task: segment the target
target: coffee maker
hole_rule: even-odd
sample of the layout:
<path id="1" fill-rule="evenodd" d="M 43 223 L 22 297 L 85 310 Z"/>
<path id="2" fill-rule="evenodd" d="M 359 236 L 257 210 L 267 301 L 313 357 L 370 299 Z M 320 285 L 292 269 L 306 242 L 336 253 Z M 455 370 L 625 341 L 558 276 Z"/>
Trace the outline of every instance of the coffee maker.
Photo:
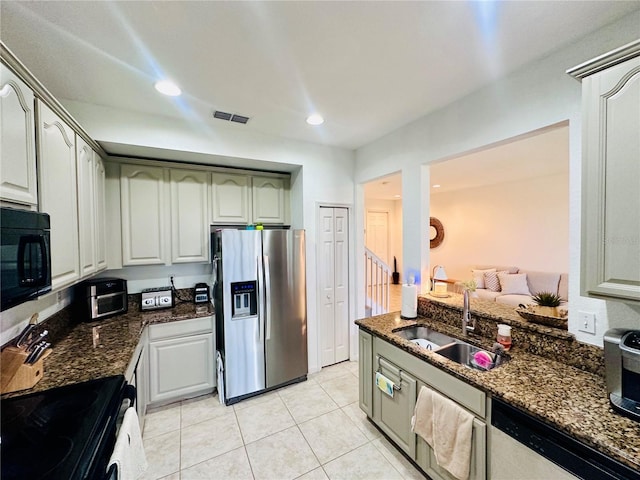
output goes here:
<path id="1" fill-rule="evenodd" d="M 608 330 L 604 337 L 604 350 L 607 390 L 611 406 L 618 412 L 640 422 L 640 330 L 632 330 L 616 328 Z"/>

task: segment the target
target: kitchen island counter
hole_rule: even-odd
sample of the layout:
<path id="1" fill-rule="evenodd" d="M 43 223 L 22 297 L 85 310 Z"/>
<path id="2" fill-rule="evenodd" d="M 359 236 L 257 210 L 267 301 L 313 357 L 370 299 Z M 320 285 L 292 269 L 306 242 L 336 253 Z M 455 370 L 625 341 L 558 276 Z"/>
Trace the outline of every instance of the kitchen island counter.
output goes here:
<path id="1" fill-rule="evenodd" d="M 449 360 L 433 351 L 427 350 L 397 335 L 392 331 L 416 325 L 423 325 L 456 338 L 461 338 L 461 327 L 456 328 L 440 321 L 422 317 L 412 320 L 401 320 L 399 311 L 383 315 L 357 320 L 356 324 L 363 330 L 376 336 L 470 384 L 483 390 L 540 419 L 601 452 L 635 469 L 640 471 L 640 424 L 616 413 L 611 409 L 607 398 L 605 381 L 603 377 L 546 357 L 529 353 L 515 345 L 509 353 L 509 360 L 499 367 L 489 371 L 474 370 Z M 485 348 L 491 348 L 494 339 L 471 335 L 463 340 Z"/>
<path id="2" fill-rule="evenodd" d="M 147 325 L 204 317 L 213 315 L 213 307 L 210 303 L 196 304 L 190 302 L 178 303 L 174 308 L 145 312 L 141 312 L 136 296 L 131 295 L 128 312 L 102 321 L 79 323 L 73 320 L 71 309 L 65 309 L 51 319 L 39 325 L 39 329 L 48 329 L 53 351 L 44 361 L 44 376 L 33 388 L 3 395 L 3 398 L 22 395 L 99 378 L 116 375 L 124 375 L 131 361 L 143 331 Z"/>

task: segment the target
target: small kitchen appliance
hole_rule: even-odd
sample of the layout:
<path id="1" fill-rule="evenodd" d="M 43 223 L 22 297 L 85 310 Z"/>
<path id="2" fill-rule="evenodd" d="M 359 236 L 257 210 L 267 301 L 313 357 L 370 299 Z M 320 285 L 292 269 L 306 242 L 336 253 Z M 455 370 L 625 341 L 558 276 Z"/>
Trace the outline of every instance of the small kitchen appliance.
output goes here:
<path id="1" fill-rule="evenodd" d="M 614 410 L 640 422 L 640 330 L 632 330 L 616 328 L 608 330 L 604 337 L 604 349 L 607 390 L 610 402 Z"/>
<path id="2" fill-rule="evenodd" d="M 205 283 L 196 283 L 194 290 L 194 303 L 205 303 L 209 301 L 209 286 Z"/>
<path id="3" fill-rule="evenodd" d="M 100 278 L 86 281 L 80 284 L 77 288 L 76 293 L 80 306 L 80 316 L 81 320 L 89 322 L 108 318 L 128 312 L 128 301 L 127 280 L 118 278 Z"/>
<path id="4" fill-rule="evenodd" d="M 50 219 L 49 214 L 9 208 L 0 208 L 0 235 L 1 277 L 0 310 L 3 311 L 51 291 Z"/>
<path id="5" fill-rule="evenodd" d="M 165 308 L 172 308 L 174 305 L 173 289 L 169 286 L 161 287 L 145 289 L 141 291 L 141 311 L 162 309 Z"/>

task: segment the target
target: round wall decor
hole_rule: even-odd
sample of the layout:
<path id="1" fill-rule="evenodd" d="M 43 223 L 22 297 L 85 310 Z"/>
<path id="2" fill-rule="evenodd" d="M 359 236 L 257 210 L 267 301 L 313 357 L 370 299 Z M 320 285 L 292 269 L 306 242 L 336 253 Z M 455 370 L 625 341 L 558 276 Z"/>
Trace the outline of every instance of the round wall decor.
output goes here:
<path id="1" fill-rule="evenodd" d="M 431 234 L 430 237 L 430 248 L 436 248 L 441 244 L 444 239 L 444 229 L 442 223 L 438 219 L 434 217 L 430 217 L 430 230 Z"/>

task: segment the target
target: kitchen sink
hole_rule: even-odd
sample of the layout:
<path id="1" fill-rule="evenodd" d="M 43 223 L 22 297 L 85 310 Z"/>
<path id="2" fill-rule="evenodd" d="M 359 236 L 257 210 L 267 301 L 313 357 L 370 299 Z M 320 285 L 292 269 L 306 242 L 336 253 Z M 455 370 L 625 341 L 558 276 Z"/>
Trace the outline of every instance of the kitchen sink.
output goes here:
<path id="1" fill-rule="evenodd" d="M 414 326 L 412 327 L 394 330 L 393 333 L 422 347 L 434 351 L 442 347 L 442 346 L 450 344 L 456 341 L 455 339 L 444 334 L 434 331 L 427 327 L 423 326 Z"/>
<path id="2" fill-rule="evenodd" d="M 492 353 L 474 346 L 457 340 L 455 343 L 436 350 L 436 353 L 448 359 L 465 366 L 472 368 L 483 370 L 488 370 L 494 367 L 495 355 Z M 476 356 L 480 352 L 484 352 L 485 355 L 481 354 Z"/>

